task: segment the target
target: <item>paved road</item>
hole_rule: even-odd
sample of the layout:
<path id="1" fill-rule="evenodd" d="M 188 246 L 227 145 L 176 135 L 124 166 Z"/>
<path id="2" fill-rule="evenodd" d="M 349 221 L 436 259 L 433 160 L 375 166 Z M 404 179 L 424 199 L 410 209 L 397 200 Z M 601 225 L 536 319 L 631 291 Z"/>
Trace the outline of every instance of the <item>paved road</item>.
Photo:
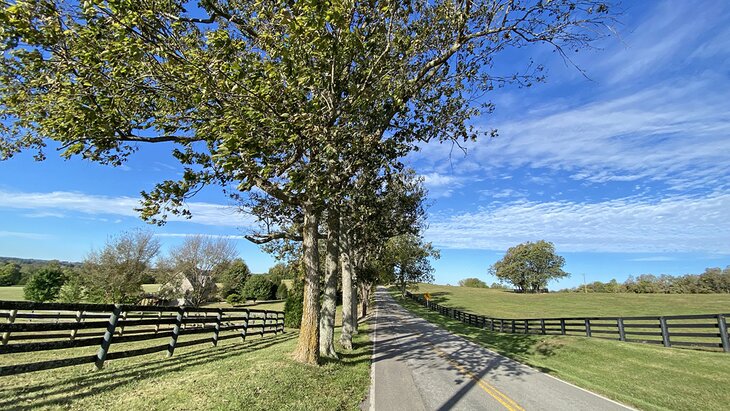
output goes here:
<path id="1" fill-rule="evenodd" d="M 409 313 L 393 300 L 384 288 L 379 288 L 376 293 L 372 378 L 370 396 L 363 405 L 363 409 L 381 411 L 416 410 L 505 410 L 516 411 L 531 410 L 625 410 L 629 408 L 554 378 L 469 342 Z"/>

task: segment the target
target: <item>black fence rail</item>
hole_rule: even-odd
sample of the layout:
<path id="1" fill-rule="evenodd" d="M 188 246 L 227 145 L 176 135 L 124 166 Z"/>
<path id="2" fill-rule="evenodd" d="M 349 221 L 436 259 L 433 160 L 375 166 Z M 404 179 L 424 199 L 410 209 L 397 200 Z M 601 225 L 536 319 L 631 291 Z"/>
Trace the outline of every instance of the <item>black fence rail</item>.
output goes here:
<path id="1" fill-rule="evenodd" d="M 94 362 L 97 369 L 101 369 L 106 361 L 165 351 L 168 357 L 172 356 L 176 348 L 207 343 L 217 346 L 218 341 L 235 338 L 245 340 L 247 336 L 284 333 L 284 312 L 243 308 L 167 307 L 124 305 L 43 303 L 17 301 L 0 301 L 0 360 L 7 359 L 9 355 L 83 347 L 98 347 L 96 355 L 69 357 L 67 352 L 59 353 L 59 358 L 45 361 L 18 363 L 11 361 L 11 365 L 0 365 L 0 376 L 18 374 Z M 110 352 L 111 345 L 159 339 L 166 339 L 167 343 L 130 349 L 120 344 L 121 349 Z M 210 334 L 204 337 L 178 341 L 181 336 Z M 27 361 L 24 356 L 19 362 Z"/>
<path id="2" fill-rule="evenodd" d="M 421 295 L 415 295 L 406 291 L 406 296 L 431 310 L 469 325 L 496 332 L 528 334 L 559 335 L 572 335 L 641 343 L 662 345 L 666 347 L 676 347 L 698 349 L 720 350 L 730 353 L 730 337 L 728 333 L 727 320 L 730 314 L 713 314 L 658 316 L 614 317 L 587 317 L 510 319 L 496 318 L 474 314 L 442 306 L 426 299 Z"/>

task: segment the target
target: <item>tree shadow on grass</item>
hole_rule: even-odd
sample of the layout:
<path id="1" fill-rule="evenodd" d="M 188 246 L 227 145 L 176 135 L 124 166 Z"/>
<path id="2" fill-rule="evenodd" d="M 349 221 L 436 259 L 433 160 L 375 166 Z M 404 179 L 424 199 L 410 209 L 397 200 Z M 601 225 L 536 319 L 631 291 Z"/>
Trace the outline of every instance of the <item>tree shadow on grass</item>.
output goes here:
<path id="1" fill-rule="evenodd" d="M 222 361 L 234 355 L 240 355 L 267 348 L 298 337 L 298 332 L 288 332 L 276 336 L 213 348 L 205 347 L 176 355 L 167 359 L 151 359 L 144 363 L 128 364 L 114 364 L 98 372 L 89 372 L 81 376 L 65 377 L 52 370 L 48 373 L 50 382 L 1 390 L 0 409 L 30 410 L 42 407 L 68 405 L 77 400 L 104 392 L 119 389 L 129 384 L 151 379 L 171 373 L 185 371 L 191 367 Z"/>

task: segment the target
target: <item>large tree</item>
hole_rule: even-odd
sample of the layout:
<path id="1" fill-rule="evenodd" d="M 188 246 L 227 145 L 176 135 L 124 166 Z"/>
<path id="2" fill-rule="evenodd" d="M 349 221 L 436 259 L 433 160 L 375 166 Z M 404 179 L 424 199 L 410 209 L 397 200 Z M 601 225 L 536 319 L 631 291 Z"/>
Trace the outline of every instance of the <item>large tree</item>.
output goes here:
<path id="1" fill-rule="evenodd" d="M 408 234 L 404 234 L 389 239 L 386 245 L 384 259 L 384 264 L 387 278 L 398 286 L 403 296 L 408 286 L 420 282 L 433 282 L 433 268 L 430 263 L 430 258 L 438 259 L 440 255 L 439 251 L 433 248 L 432 244 L 424 242 L 418 235 Z"/>
<path id="2" fill-rule="evenodd" d="M 87 292 L 87 297 L 94 302 L 115 303 L 126 303 L 135 302 L 143 292 L 141 286 L 151 270 L 153 261 L 159 253 L 161 245 L 158 239 L 152 233 L 145 231 L 129 231 L 109 238 L 102 250 L 93 250 L 87 256 L 78 275 Z"/>
<path id="3" fill-rule="evenodd" d="M 552 280 L 566 277 L 570 274 L 562 270 L 565 259 L 555 253 L 554 245 L 550 242 L 542 240 L 535 242 L 528 242 L 509 248 L 503 258 L 495 263 L 490 268 L 490 274 L 494 275 L 502 281 L 512 283 L 520 292 L 539 292 L 547 287 L 547 283 Z"/>
<path id="4" fill-rule="evenodd" d="M 544 42 L 561 52 L 581 48 L 605 31 L 608 9 L 600 0 L 493 0 L 323 1 L 203 0 L 198 3 L 179 0 L 92 0 L 84 1 L 21 0 L 3 3 L 0 38 L 5 51 L 0 68 L 0 153 L 6 158 L 23 149 L 37 149 L 37 158 L 43 158 L 47 138 L 53 139 L 64 157 L 76 156 L 117 166 L 145 143 L 173 143 L 172 152 L 185 168 L 180 181 L 163 181 L 143 197 L 142 217 L 157 222 L 171 213 L 189 215 L 184 201 L 205 185 L 219 184 L 233 194 L 256 187 L 283 202 L 301 208 L 304 219 L 300 226 L 306 270 L 303 319 L 296 359 L 314 364 L 318 361 L 319 259 L 316 241 L 320 217 L 326 202 L 364 163 L 394 161 L 422 142 L 467 140 L 492 131 L 473 128 L 467 120 L 480 113 L 472 98 L 506 82 L 528 84 L 542 77 L 538 64 L 502 76 L 492 70 L 492 57 L 506 49 Z"/>

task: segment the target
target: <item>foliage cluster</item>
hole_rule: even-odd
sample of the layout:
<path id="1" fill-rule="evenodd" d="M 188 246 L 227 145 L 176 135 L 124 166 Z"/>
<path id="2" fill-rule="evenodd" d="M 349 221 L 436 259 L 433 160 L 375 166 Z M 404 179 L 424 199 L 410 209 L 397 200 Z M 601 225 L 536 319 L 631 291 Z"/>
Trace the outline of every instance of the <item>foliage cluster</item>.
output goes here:
<path id="1" fill-rule="evenodd" d="M 489 288 L 489 286 L 483 281 L 477 278 L 466 278 L 466 279 L 459 280 L 458 285 L 463 287 L 482 288 Z"/>
<path id="2" fill-rule="evenodd" d="M 596 281 L 569 289 L 560 290 L 564 292 L 614 293 L 632 293 L 645 294 L 652 293 L 675 294 L 698 294 L 721 293 L 730 293 L 730 265 L 724 269 L 718 268 L 707 268 L 703 274 L 688 274 L 681 276 L 642 274 L 635 278 L 630 275 L 624 283 L 619 283 L 614 279 L 608 282 Z"/>
<path id="3" fill-rule="evenodd" d="M 548 281 L 569 276 L 562 268 L 565 262 L 564 258 L 555 254 L 554 244 L 541 240 L 536 242 L 528 242 L 509 248 L 503 258 L 495 263 L 490 268 L 490 274 L 494 275 L 501 281 L 505 281 L 514 285 L 519 292 L 539 292 L 547 287 Z"/>
<path id="4" fill-rule="evenodd" d="M 34 272 L 24 287 L 24 295 L 27 300 L 42 302 L 52 301 L 58 298 L 60 292 L 65 280 L 65 272 L 58 266 L 49 265 L 41 268 Z"/>
<path id="5" fill-rule="evenodd" d="M 268 278 L 262 275 L 255 275 L 248 279 L 242 289 L 240 295 L 242 299 L 263 300 L 272 300 L 276 297 L 276 293 L 278 286 Z"/>

